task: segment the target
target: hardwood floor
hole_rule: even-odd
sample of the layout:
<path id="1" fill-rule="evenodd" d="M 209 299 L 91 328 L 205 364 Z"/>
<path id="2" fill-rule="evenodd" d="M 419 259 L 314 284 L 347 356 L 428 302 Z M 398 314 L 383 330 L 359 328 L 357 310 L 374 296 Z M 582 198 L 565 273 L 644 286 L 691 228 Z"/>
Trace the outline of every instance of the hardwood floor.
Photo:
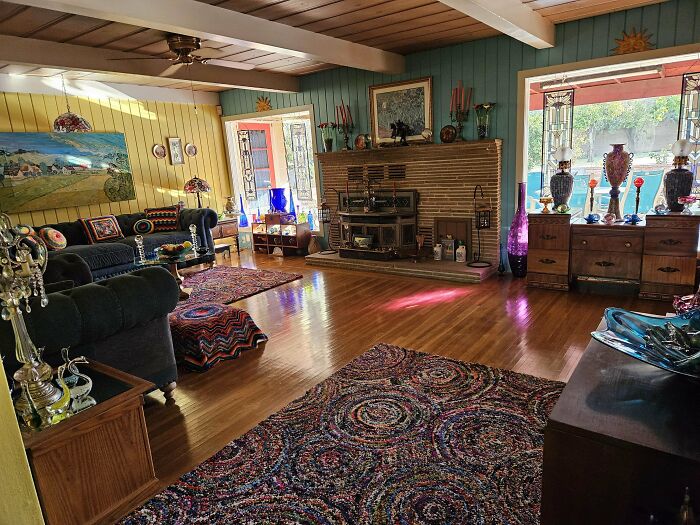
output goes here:
<path id="1" fill-rule="evenodd" d="M 219 364 L 205 373 L 181 371 L 172 405 L 166 405 L 161 393 L 148 394 L 146 416 L 156 471 L 162 486 L 168 485 L 221 448 L 380 341 L 467 361 L 472 361 L 552 379 L 566 380 L 571 374 L 607 306 L 617 306 L 655 313 L 668 312 L 671 304 L 625 298 L 527 289 L 523 280 L 496 277 L 482 284 L 466 285 L 430 280 L 305 266 L 303 257 L 280 259 L 262 255 L 255 257 L 246 252 L 241 255 L 243 266 L 303 273 L 304 278 L 233 304 L 248 311 L 270 339 L 263 353 L 251 351 L 237 359 Z M 236 254 L 230 259 L 219 259 L 219 263 L 238 265 Z"/>

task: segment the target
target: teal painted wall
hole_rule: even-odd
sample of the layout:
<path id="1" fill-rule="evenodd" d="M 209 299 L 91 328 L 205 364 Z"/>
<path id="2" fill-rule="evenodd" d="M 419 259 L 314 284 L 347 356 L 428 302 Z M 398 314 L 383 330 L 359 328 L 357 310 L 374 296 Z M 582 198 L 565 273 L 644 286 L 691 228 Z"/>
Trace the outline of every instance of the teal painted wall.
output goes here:
<path id="1" fill-rule="evenodd" d="M 369 132 L 368 87 L 372 85 L 427 76 L 433 76 L 433 99 L 434 129 L 438 130 L 449 122 L 450 88 L 460 79 L 474 88 L 473 102 L 496 101 L 491 136 L 504 139 L 502 198 L 503 224 L 506 229 L 514 212 L 515 188 L 515 150 L 518 71 L 608 56 L 622 30 L 646 28 L 652 35 L 652 42 L 659 48 L 700 42 L 700 0 L 672 0 L 663 3 L 556 25 L 556 47 L 539 51 L 504 35 L 407 55 L 406 73 L 399 75 L 386 75 L 348 68 L 338 68 L 301 77 L 301 92 L 292 94 L 274 93 L 245 90 L 229 90 L 221 94 L 221 103 L 225 116 L 254 112 L 256 98 L 261 95 L 270 96 L 273 109 L 313 103 L 316 123 L 333 120 L 334 106 L 343 100 L 350 105 L 356 124 L 356 133 Z M 475 138 L 473 112 L 465 128 L 466 138 Z"/>

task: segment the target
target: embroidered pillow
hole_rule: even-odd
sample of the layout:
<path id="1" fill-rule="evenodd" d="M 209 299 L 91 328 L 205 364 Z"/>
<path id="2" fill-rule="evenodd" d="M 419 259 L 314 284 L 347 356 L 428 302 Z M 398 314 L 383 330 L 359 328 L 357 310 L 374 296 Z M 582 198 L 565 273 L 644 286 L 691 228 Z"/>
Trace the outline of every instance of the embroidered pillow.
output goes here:
<path id="1" fill-rule="evenodd" d="M 23 235 L 31 236 L 36 234 L 35 231 L 32 226 L 19 224 L 15 226 L 15 230 L 19 233 Z"/>
<path id="2" fill-rule="evenodd" d="M 171 207 L 155 208 L 145 210 L 146 218 L 152 222 L 155 225 L 154 232 L 167 231 L 174 231 L 178 230 L 179 218 L 179 209 L 176 205 Z"/>
<path id="3" fill-rule="evenodd" d="M 80 221 L 82 224 L 89 242 L 89 244 L 111 241 L 117 239 L 125 238 L 114 214 L 95 218 L 81 218 Z"/>
<path id="4" fill-rule="evenodd" d="M 44 242 L 49 250 L 56 251 L 63 249 L 67 246 L 67 241 L 64 235 L 59 231 L 53 228 L 46 227 L 39 230 L 39 236 Z"/>
<path id="5" fill-rule="evenodd" d="M 147 219 L 140 219 L 134 224 L 133 228 L 134 234 L 139 235 L 143 235 L 153 233 L 155 230 L 155 225 L 151 220 Z"/>

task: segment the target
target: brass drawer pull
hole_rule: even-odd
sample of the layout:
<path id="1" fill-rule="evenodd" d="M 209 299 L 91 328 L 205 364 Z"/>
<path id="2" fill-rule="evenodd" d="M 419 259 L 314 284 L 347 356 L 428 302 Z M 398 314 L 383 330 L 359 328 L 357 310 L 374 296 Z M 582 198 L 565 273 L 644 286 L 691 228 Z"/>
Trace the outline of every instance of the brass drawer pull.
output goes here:
<path id="1" fill-rule="evenodd" d="M 683 243 L 681 242 L 683 241 L 672 239 L 665 239 L 658 242 L 661 244 L 667 246 L 675 246 Z"/>
<path id="2" fill-rule="evenodd" d="M 673 267 L 668 266 L 664 267 L 659 267 L 658 270 L 659 271 L 666 273 L 673 273 L 678 272 L 681 270 L 680 269 Z"/>
<path id="3" fill-rule="evenodd" d="M 588 241 L 587 240 L 583 240 L 582 239 L 581 244 L 585 246 L 588 245 Z"/>
<path id="4" fill-rule="evenodd" d="M 557 239 L 557 235 L 543 234 L 541 236 L 540 234 L 540 239 L 548 241 L 549 240 L 553 240 Z"/>
<path id="5" fill-rule="evenodd" d="M 595 262 L 595 265 L 602 267 L 610 267 L 615 265 L 615 263 L 608 261 L 599 261 Z"/>
<path id="6" fill-rule="evenodd" d="M 626 248 L 630 248 L 632 245 L 632 243 L 628 241 L 624 243 L 624 245 Z"/>
<path id="7" fill-rule="evenodd" d="M 556 262 L 557 261 L 550 259 L 546 258 L 544 259 L 540 259 L 539 262 L 543 264 L 555 264 Z"/>

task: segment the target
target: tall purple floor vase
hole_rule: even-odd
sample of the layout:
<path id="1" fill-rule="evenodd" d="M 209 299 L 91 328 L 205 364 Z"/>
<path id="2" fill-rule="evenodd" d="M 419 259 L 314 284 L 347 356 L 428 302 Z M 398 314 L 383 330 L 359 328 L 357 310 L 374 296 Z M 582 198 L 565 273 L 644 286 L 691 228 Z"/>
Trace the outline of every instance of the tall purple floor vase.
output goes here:
<path id="1" fill-rule="evenodd" d="M 514 277 L 522 278 L 527 275 L 528 231 L 528 216 L 525 208 L 526 190 L 526 183 L 522 182 L 518 184 L 518 206 L 514 216 L 508 233 L 507 246 L 508 259 L 511 270 Z"/>

